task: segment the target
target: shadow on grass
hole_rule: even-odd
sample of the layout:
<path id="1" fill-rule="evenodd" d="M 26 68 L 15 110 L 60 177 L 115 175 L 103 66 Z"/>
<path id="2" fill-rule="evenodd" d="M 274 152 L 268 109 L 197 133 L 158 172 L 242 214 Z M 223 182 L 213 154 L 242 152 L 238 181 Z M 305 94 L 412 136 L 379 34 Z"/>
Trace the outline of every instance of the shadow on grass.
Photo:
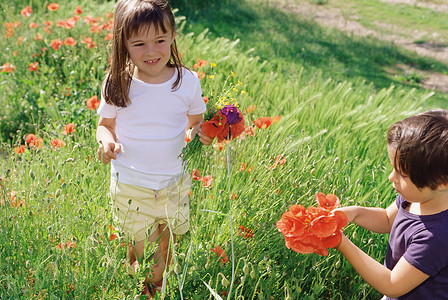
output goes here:
<path id="1" fill-rule="evenodd" d="M 387 70 L 394 69 L 397 64 L 405 64 L 417 69 L 448 73 L 448 66 L 434 60 L 418 56 L 412 53 L 401 50 L 392 44 L 380 41 L 374 38 L 363 38 L 349 35 L 330 29 L 324 28 L 315 23 L 304 20 L 301 16 L 261 3 L 254 5 L 245 1 L 228 1 L 224 4 L 220 3 L 209 3 L 203 6 L 195 6 L 190 4 L 185 0 L 172 0 L 172 6 L 179 8 L 179 14 L 187 17 L 187 29 L 198 33 L 208 28 L 213 37 L 225 37 L 233 40 L 239 38 L 240 44 L 244 50 L 255 48 L 253 55 L 259 56 L 273 65 L 274 69 L 288 76 L 297 73 L 303 67 L 305 71 L 304 75 L 310 77 L 316 72 L 321 72 L 326 77 L 330 77 L 336 80 L 373 83 L 378 89 L 388 87 L 392 84 L 405 88 L 415 88 L 419 91 L 426 92 L 420 86 L 409 83 L 403 81 L 403 77 L 396 79 Z M 448 96 L 436 92 L 435 98 L 445 99 L 445 107 Z"/>

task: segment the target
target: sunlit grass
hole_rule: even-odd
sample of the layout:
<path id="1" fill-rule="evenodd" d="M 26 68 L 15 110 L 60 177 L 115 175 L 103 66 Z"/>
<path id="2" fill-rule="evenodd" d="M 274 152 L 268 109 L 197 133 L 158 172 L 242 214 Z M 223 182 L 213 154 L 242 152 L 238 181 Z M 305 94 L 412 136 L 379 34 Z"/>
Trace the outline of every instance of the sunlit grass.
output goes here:
<path id="1" fill-rule="evenodd" d="M 251 105 L 256 107 L 254 111 L 244 113 L 247 125 L 260 116 L 281 116 L 280 121 L 265 129 L 255 129 L 255 135 L 236 140 L 221 151 L 214 147 L 204 148 L 189 165 L 189 171 L 196 167 L 204 175 L 212 175 L 214 180 L 210 188 L 204 188 L 200 182 L 193 182 L 191 201 L 191 229 L 175 246 L 175 262 L 167 275 L 168 299 L 197 299 L 212 298 L 209 287 L 224 299 L 376 299 L 380 296 L 363 281 L 335 250 L 328 257 L 298 254 L 288 250 L 275 226 L 281 215 L 292 204 L 314 205 L 315 193 L 320 192 L 338 194 L 343 205 L 355 204 L 386 207 L 395 197 L 387 178 L 390 168 L 386 154 L 385 133 L 390 123 L 423 109 L 429 95 L 392 87 L 380 89 L 371 85 L 332 80 L 317 72 L 311 77 L 302 78 L 303 68 L 288 76 L 279 71 L 281 67 L 267 62 L 257 55 L 257 50 L 243 50 L 238 41 L 210 37 L 206 30 L 196 35 L 184 29 L 178 38 L 185 63 L 192 68 L 199 58 L 209 63 L 197 71 L 205 73 L 202 82 L 204 96 L 217 97 L 232 84 L 236 87 L 231 96 L 237 98 L 243 111 Z M 20 19 L 23 26 L 16 28 L 14 37 L 1 40 L 0 65 L 9 62 L 17 66 L 13 73 L 0 72 L 0 95 L 9 106 L 8 114 L 3 114 L 1 124 L 23 121 L 16 131 L 2 132 L 4 157 L 0 162 L 0 261 L 0 294 L 2 299 L 132 299 L 139 290 L 138 281 L 127 275 L 125 263 L 127 239 L 112 229 L 117 226 L 112 217 L 108 195 L 109 168 L 96 159 L 95 131 L 97 115 L 85 105 L 89 98 L 100 93 L 100 87 L 107 65 L 106 31 L 93 35 L 98 47 L 90 49 L 80 42 L 74 49 L 66 45 L 55 51 L 47 44 L 55 38 L 74 37 L 78 42 L 92 35 L 89 26 L 81 21 L 72 29 L 55 28 L 43 41 L 34 41 L 27 24 L 32 20 L 41 24 L 50 17 L 55 21 L 71 17 L 76 5 L 61 2 L 57 17 L 53 16 L 40 4 L 33 4 L 33 19 L 23 19 L 18 9 L 9 8 L 3 15 L 9 23 Z M 387 238 L 349 225 L 346 234 L 365 251 L 380 261 L 384 258 Z M 82 16 L 105 17 L 112 9 L 112 2 L 98 6 L 86 6 Z M 43 139 L 43 146 L 37 149 L 27 144 L 23 153 L 15 153 L 16 146 L 25 145 L 29 132 Z M 210 249 L 221 246 L 230 260 L 224 264 Z M 74 132 L 64 136 L 62 127 L 71 122 L 76 124 Z M 27 65 L 35 59 L 39 60 L 39 72 L 30 72 Z M 50 143 L 58 137 L 66 144 L 55 150 Z M 27 47 L 15 43 L 19 35 L 27 36 Z M 286 159 L 287 163 L 271 168 L 279 155 Z M 242 234 L 240 226 L 254 231 L 252 239 Z M 42 45 L 48 47 L 44 54 L 36 58 L 31 55 L 40 53 Z M 253 47 L 264 47 L 261 42 Z"/>

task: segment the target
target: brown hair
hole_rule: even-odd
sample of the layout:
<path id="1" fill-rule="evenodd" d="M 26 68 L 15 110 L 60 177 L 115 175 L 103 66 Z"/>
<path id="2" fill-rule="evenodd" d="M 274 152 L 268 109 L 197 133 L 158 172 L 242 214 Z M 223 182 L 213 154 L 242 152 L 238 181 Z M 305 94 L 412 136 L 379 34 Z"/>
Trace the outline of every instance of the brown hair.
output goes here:
<path id="1" fill-rule="evenodd" d="M 392 125 L 389 129 L 387 136 L 387 142 L 389 146 L 396 150 L 395 157 L 395 164 L 394 168 L 402 174 L 409 176 L 412 182 L 419 188 L 429 187 L 434 190 L 441 184 L 448 183 L 448 111 L 440 109 L 426 112 L 409 117 Z"/>
<path id="2" fill-rule="evenodd" d="M 166 0 L 120 0 L 117 4 L 115 11 L 112 46 L 112 52 L 110 58 L 110 69 L 103 83 L 103 91 L 106 103 L 121 107 L 125 107 L 131 103 L 128 94 L 133 74 L 134 66 L 129 56 L 126 46 L 126 40 L 138 32 L 141 28 L 154 26 L 157 33 L 160 29 L 164 34 L 170 30 L 174 35 L 176 28 L 175 19 L 170 6 Z M 175 38 L 171 46 L 171 55 L 167 65 L 176 68 L 177 72 L 177 78 L 172 87 L 173 90 L 178 89 L 181 83 L 182 77 L 182 65 Z"/>

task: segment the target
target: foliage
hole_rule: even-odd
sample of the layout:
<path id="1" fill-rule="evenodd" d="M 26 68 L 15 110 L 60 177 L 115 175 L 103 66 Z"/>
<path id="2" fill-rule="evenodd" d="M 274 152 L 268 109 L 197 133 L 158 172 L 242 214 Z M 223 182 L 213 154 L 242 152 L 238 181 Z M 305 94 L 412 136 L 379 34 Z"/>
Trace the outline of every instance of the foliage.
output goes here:
<path id="1" fill-rule="evenodd" d="M 423 109 L 431 95 L 392 86 L 382 88 L 369 84 L 328 79 L 325 74 L 331 70 L 304 75 L 303 67 L 290 74 L 282 73 L 281 60 L 267 62 L 259 53 L 267 49 L 262 42 L 254 43 L 255 50 L 248 49 L 236 40 L 212 37 L 206 29 L 196 33 L 186 31 L 182 22 L 177 39 L 186 65 L 202 74 L 203 96 L 218 97 L 230 86 L 238 87 L 234 92 L 248 125 L 261 116 L 281 116 L 281 120 L 265 129 L 252 128 L 241 138 L 224 147 L 203 148 L 202 156 L 193 159 L 187 167 L 213 176 L 214 180 L 207 188 L 198 180 L 192 186 L 190 231 L 174 246 L 174 262 L 167 275 L 168 299 L 195 299 L 212 298 L 210 290 L 227 299 L 378 299 L 379 295 L 360 278 L 349 264 L 333 249 L 327 257 L 298 254 L 287 249 L 275 223 L 292 204 L 312 205 L 316 192 L 332 193 L 340 197 L 342 205 L 388 206 L 395 196 L 387 178 L 390 168 L 386 152 L 385 133 L 391 123 Z M 17 67 L 12 73 L 0 72 L 0 95 L 17 109 L 17 115 L 2 116 L 2 122 L 30 115 L 16 135 L 15 129 L 1 135 L 10 142 L 1 144 L 0 177 L 0 273 L 0 299 L 56 298 L 105 299 L 132 299 L 141 289 L 136 278 L 128 276 L 125 263 L 127 239 L 116 227 L 108 199 L 109 168 L 96 159 L 95 129 L 98 116 L 85 105 L 88 98 L 99 95 L 102 78 L 107 67 L 107 31 L 91 33 L 91 25 L 79 20 L 75 28 L 67 29 L 56 26 L 58 19 L 72 17 L 77 4 L 61 0 L 57 16 L 48 11 L 45 5 L 31 1 L 33 13 L 28 19 L 20 15 L 20 8 L 3 5 L 2 17 L 9 22 L 22 21 L 12 37 L 0 39 L 0 65 L 9 62 Z M 349 224 L 345 233 L 366 252 L 379 261 L 384 258 L 387 238 Z M 82 17 L 90 15 L 104 25 L 113 6 L 111 2 L 86 3 Z M 69 35 L 79 42 L 73 47 L 64 45 L 54 51 L 50 44 L 56 38 L 65 40 Z M 26 142 L 29 132 L 42 139 L 41 147 Z M 42 30 L 43 21 L 54 20 L 51 34 Z M 91 36 L 98 47 L 90 49 L 83 39 Z M 39 61 L 39 71 L 28 71 L 29 63 Z M 35 30 L 46 36 L 40 41 L 34 41 Z M 209 62 L 208 66 L 194 67 L 199 59 Z M 29 29 L 30 21 L 42 24 L 38 29 Z M 22 45 L 16 44 L 20 35 L 25 38 Z M 64 126 L 75 123 L 73 132 Z"/>

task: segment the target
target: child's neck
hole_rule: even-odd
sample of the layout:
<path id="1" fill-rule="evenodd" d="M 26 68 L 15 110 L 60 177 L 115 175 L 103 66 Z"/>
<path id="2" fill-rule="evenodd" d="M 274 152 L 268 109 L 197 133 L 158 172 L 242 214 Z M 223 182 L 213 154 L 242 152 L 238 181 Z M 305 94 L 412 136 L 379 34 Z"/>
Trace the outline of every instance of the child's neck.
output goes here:
<path id="1" fill-rule="evenodd" d="M 408 212 L 418 215 L 431 215 L 440 213 L 448 209 L 448 193 L 441 192 L 437 197 L 431 200 L 424 202 L 418 202 L 410 203 L 406 208 Z"/>

